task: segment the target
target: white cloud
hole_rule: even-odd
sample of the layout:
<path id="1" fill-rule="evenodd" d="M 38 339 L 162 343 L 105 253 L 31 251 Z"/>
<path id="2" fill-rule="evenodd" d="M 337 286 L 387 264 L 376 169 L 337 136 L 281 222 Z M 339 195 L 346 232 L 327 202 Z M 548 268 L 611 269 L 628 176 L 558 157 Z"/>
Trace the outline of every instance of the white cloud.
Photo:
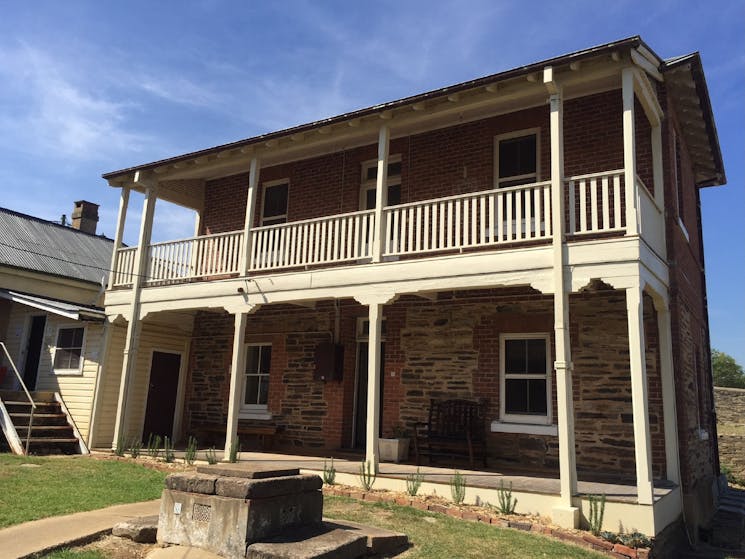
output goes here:
<path id="1" fill-rule="evenodd" d="M 23 44 L 15 48 L 5 48 L 0 55 L 0 76 L 4 82 L 7 94 L 17 106 L 15 111 L 3 114 L 4 142 L 14 149 L 37 153 L 42 152 L 52 157 L 83 159 L 103 159 L 115 153 L 144 151 L 154 144 L 154 139 L 148 135 L 131 131 L 127 127 L 128 113 L 134 108 L 131 103 L 105 97 L 96 80 L 79 76 L 77 70 L 71 70 L 64 62 L 41 49 Z"/>

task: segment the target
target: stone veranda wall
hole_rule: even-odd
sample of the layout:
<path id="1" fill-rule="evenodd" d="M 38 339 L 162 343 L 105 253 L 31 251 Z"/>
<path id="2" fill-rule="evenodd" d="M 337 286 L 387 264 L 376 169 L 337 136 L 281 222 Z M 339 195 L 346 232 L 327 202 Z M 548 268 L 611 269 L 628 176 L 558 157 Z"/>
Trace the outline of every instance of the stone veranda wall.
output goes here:
<path id="1" fill-rule="evenodd" d="M 714 394 L 717 416 L 718 439 L 720 462 L 723 468 L 728 466 L 734 476 L 741 480 L 745 480 L 745 389 L 714 387 Z"/>
<path id="2" fill-rule="evenodd" d="M 426 421 L 430 398 L 488 399 L 487 424 L 499 417 L 499 338 L 502 333 L 549 333 L 553 344 L 552 298 L 533 291 L 503 289 L 439 294 L 437 302 L 406 295 L 384 309 L 386 323 L 382 431 L 387 436 L 398 422 L 411 429 L 416 422 Z M 313 379 L 315 346 L 332 339 L 336 312 L 332 302 L 319 302 L 315 308 L 281 305 L 263 307 L 249 317 L 246 343 L 272 343 L 272 356 L 268 406 L 273 422 L 284 430 L 279 441 L 293 451 L 348 448 L 352 440 L 357 352 L 356 320 L 367 315 L 367 308 L 350 301 L 340 301 L 340 342 L 345 349 L 343 380 L 326 382 Z M 583 473 L 604 474 L 631 480 L 635 479 L 634 447 L 625 298 L 623 292 L 610 290 L 572 295 L 570 307 L 578 469 Z M 192 344 L 186 408 L 186 428 L 203 423 L 222 424 L 226 423 L 233 327 L 232 315 L 206 312 L 197 316 Z M 558 438 L 553 436 L 490 432 L 488 443 L 491 460 L 513 466 L 546 471 L 558 469 Z M 651 302 L 645 298 L 645 324 L 654 474 L 662 478 L 665 468 L 656 319 Z M 552 413 L 556 422 L 556 387 L 552 379 Z"/>

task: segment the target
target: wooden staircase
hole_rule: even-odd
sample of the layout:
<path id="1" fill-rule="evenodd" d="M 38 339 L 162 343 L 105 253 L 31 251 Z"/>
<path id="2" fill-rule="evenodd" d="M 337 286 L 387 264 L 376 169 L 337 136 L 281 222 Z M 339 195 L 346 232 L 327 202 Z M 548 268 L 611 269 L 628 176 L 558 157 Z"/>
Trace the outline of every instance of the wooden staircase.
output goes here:
<path id="1" fill-rule="evenodd" d="M 24 454 L 28 436 L 28 454 L 40 455 L 57 454 L 87 454 L 88 451 L 65 405 L 58 393 L 52 392 L 30 392 L 36 410 L 34 410 L 24 391 L 0 391 L 0 414 L 5 438 L 11 451 L 17 454 Z"/>

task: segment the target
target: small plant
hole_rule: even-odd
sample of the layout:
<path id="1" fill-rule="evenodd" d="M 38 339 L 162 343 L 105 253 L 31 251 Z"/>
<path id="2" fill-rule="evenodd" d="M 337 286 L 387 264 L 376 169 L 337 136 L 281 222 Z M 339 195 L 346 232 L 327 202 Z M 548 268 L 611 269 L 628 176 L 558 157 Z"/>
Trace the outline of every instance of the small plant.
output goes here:
<path id="1" fill-rule="evenodd" d="M 361 483 L 363 487 L 366 491 L 370 491 L 375 482 L 377 476 L 372 465 L 369 461 L 363 461 L 360 466 L 360 472 L 359 476 Z"/>
<path id="2" fill-rule="evenodd" d="M 115 447 L 114 452 L 116 456 L 123 457 L 125 452 L 126 447 L 125 436 L 122 432 L 117 439 Z"/>
<path id="3" fill-rule="evenodd" d="M 466 484 L 466 478 L 459 471 L 455 470 L 453 475 L 450 480 L 451 495 L 454 502 L 459 505 L 462 504 L 465 498 Z"/>
<path id="4" fill-rule="evenodd" d="M 168 439 L 170 438 L 166 436 L 164 439 L 164 460 L 166 463 L 170 463 L 174 462 L 175 458 L 175 454 L 172 442 Z"/>
<path id="5" fill-rule="evenodd" d="M 131 440 L 129 447 L 130 456 L 134 459 L 138 458 L 141 452 L 142 446 L 142 441 L 136 437 Z"/>
<path id="6" fill-rule="evenodd" d="M 209 449 L 205 451 L 205 457 L 208 464 L 212 465 L 217 464 L 217 459 L 216 452 L 214 447 L 210 447 Z"/>
<path id="7" fill-rule="evenodd" d="M 330 468 L 327 464 L 326 460 L 324 460 L 323 475 L 323 480 L 324 484 L 329 485 L 334 485 L 335 481 L 336 470 L 334 466 L 334 461 L 332 457 Z"/>
<path id="8" fill-rule="evenodd" d="M 598 495 L 588 494 L 589 506 L 589 518 L 590 530 L 592 534 L 598 536 L 601 532 L 603 522 L 604 512 L 606 501 L 606 494 Z"/>
<path id="9" fill-rule="evenodd" d="M 150 457 L 154 459 L 157 459 L 160 453 L 160 449 L 162 442 L 160 435 L 155 435 L 155 436 L 151 433 L 148 438 L 147 448 L 147 452 Z"/>
<path id="10" fill-rule="evenodd" d="M 196 437 L 189 436 L 185 453 L 185 461 L 189 466 L 193 465 L 196 459 L 197 455 L 198 446 Z"/>
<path id="11" fill-rule="evenodd" d="M 236 463 L 238 460 L 238 455 L 241 450 L 240 442 L 238 437 L 235 437 L 232 442 L 229 449 L 229 463 Z"/>
<path id="12" fill-rule="evenodd" d="M 512 483 L 510 482 L 509 489 L 505 489 L 503 480 L 500 480 L 500 485 L 498 489 L 498 502 L 499 500 L 498 508 L 501 514 L 513 514 L 517 503 L 517 499 L 512 497 Z"/>
<path id="13" fill-rule="evenodd" d="M 407 491 L 408 495 L 412 496 L 416 496 L 420 488 L 423 481 L 423 476 L 420 471 L 418 467 L 417 468 L 416 473 L 407 475 L 406 482 Z"/>
<path id="14" fill-rule="evenodd" d="M 651 541 L 645 534 L 636 531 L 626 534 L 617 534 L 617 542 L 632 548 L 649 547 L 651 546 Z"/>

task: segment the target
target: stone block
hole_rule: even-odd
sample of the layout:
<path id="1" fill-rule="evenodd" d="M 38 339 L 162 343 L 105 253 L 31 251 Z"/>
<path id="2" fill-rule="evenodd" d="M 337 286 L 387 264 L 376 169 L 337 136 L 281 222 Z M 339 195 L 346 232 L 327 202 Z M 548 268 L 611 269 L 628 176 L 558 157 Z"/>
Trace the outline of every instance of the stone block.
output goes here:
<path id="1" fill-rule="evenodd" d="M 234 477 L 250 479 L 263 479 L 275 477 L 295 476 L 299 475 L 299 468 L 276 468 L 256 466 L 243 463 L 226 463 L 228 464 L 201 465 L 197 467 L 197 473 L 207 474 L 215 476 Z"/>
<path id="2" fill-rule="evenodd" d="M 391 531 L 346 520 L 324 520 L 324 526 L 331 528 L 340 528 L 357 534 L 364 535 L 367 539 L 367 549 L 368 555 L 381 556 L 388 556 L 392 555 L 408 546 L 408 536 L 405 534 Z"/>
<path id="3" fill-rule="evenodd" d="M 209 495 L 215 493 L 216 476 L 196 473 L 174 473 L 166 477 L 165 484 L 166 488 L 172 490 L 190 493 L 196 493 Z"/>
<path id="4" fill-rule="evenodd" d="M 299 529 L 290 535 L 268 542 L 254 543 L 248 546 L 246 553 L 246 559 L 354 559 L 365 556 L 367 552 L 367 537 L 344 529 L 318 530 Z"/>
<path id="5" fill-rule="evenodd" d="M 215 486 L 215 494 L 221 496 L 242 499 L 262 499 L 285 495 L 289 495 L 318 490 L 322 488 L 323 483 L 320 477 L 316 475 L 309 474 L 263 479 L 250 479 L 235 477 L 218 477 Z"/>
<path id="6" fill-rule="evenodd" d="M 151 516 L 134 518 L 119 523 L 114 526 L 111 533 L 115 536 L 126 538 L 138 543 L 155 543 L 159 517 L 156 514 Z"/>

